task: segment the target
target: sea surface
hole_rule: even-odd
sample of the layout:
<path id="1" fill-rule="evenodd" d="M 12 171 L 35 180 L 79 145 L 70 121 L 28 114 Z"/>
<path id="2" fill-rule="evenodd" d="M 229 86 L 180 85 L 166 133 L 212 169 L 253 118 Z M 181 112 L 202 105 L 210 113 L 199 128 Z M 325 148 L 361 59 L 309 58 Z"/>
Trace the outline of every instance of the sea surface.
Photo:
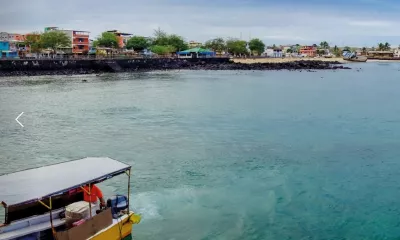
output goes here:
<path id="1" fill-rule="evenodd" d="M 351 65 L 352 70 L 328 70 L 312 72 L 284 71 L 188 71 L 68 76 L 17 77 L 0 79 L 0 174 L 90 156 L 107 156 L 133 165 L 131 198 L 134 212 L 142 214 L 142 223 L 134 226 L 133 237 L 138 240 L 212 240 L 216 239 L 319 240 L 387 240 L 400 239 L 400 63 L 361 63 Z M 118 193 L 127 194 L 127 176 L 121 176 L 99 185 L 107 195 Z M 21 118 L 22 128 L 14 119 L 23 111 Z M 95 166 L 87 171 L 97 171 Z"/>

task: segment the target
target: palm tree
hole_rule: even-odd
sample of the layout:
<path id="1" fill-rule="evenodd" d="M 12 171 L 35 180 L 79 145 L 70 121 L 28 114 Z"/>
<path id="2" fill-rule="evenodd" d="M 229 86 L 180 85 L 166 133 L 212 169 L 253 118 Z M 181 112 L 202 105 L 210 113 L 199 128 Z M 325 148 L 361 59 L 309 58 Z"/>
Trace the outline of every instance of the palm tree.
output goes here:
<path id="1" fill-rule="evenodd" d="M 389 51 L 390 49 L 390 45 L 387 41 L 384 45 L 384 49 L 385 51 Z"/>
<path id="2" fill-rule="evenodd" d="M 367 48 L 365 47 L 363 47 L 362 50 L 363 55 L 366 55 L 367 51 Z"/>
<path id="3" fill-rule="evenodd" d="M 378 50 L 380 51 L 384 51 L 385 49 L 385 45 L 383 43 L 379 43 L 378 46 Z"/>
<path id="4" fill-rule="evenodd" d="M 326 41 L 322 41 L 320 44 L 320 47 L 323 49 L 329 49 L 329 45 Z"/>

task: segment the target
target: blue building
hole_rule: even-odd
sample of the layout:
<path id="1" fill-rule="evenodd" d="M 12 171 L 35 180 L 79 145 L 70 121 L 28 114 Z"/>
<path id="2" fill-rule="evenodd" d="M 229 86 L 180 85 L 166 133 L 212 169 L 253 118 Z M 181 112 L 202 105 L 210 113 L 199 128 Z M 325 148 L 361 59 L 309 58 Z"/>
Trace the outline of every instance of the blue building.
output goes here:
<path id="1" fill-rule="evenodd" d="M 0 53 L 7 52 L 9 51 L 9 42 L 5 41 L 0 41 Z M 3 55 L 2 53 L 1 56 Z"/>
<path id="2" fill-rule="evenodd" d="M 3 58 L 13 58 L 18 57 L 18 53 L 15 51 L 10 51 L 10 46 L 9 42 L 5 41 L 0 41 L 0 57 Z"/>

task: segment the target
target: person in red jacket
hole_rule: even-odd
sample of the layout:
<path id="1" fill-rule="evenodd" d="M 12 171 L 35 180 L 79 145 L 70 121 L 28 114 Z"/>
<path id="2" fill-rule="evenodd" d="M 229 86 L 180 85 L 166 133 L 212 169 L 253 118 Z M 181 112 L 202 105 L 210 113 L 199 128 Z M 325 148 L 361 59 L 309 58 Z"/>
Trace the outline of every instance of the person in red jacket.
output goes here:
<path id="1" fill-rule="evenodd" d="M 83 194 L 84 194 L 84 201 L 93 203 L 93 204 L 97 205 L 98 203 L 98 198 L 100 201 L 100 205 L 101 207 L 105 207 L 105 202 L 104 200 L 102 191 L 94 184 L 91 184 L 90 187 L 90 195 L 88 194 L 89 192 L 89 184 L 88 184 L 84 186 L 84 188 L 85 190 Z"/>

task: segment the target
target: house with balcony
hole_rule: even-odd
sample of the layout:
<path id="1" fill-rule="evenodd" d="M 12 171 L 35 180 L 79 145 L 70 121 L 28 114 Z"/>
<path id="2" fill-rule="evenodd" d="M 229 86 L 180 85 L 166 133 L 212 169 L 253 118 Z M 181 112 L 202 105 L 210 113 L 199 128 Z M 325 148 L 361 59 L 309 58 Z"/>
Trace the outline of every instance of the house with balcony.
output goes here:
<path id="1" fill-rule="evenodd" d="M 76 55 L 87 54 L 89 51 L 89 36 L 90 32 L 89 31 L 77 30 L 59 29 L 58 27 L 46 27 L 44 32 L 53 31 L 59 31 L 64 33 L 69 37 L 71 41 L 71 45 L 61 48 L 60 47 L 60 52 L 64 53 L 65 54 L 72 54 Z"/>
<path id="2" fill-rule="evenodd" d="M 317 47 L 313 46 L 302 46 L 301 48 L 300 46 L 299 54 L 304 55 L 310 57 L 315 57 L 317 54 Z"/>

